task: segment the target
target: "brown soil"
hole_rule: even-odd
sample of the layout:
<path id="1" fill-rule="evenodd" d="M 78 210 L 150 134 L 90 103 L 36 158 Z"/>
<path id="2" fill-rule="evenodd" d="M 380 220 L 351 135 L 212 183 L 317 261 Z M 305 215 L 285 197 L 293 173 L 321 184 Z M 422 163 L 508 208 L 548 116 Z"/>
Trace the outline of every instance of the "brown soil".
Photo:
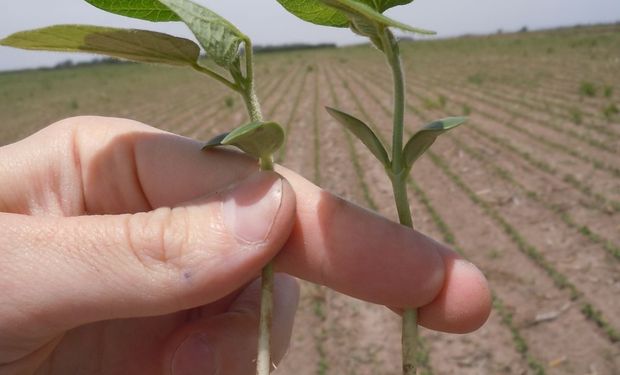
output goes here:
<path id="1" fill-rule="evenodd" d="M 620 98 L 620 81 L 613 74 L 614 60 L 590 56 L 607 56 L 609 48 L 620 45 L 620 38 L 605 28 L 583 29 L 589 36 L 603 34 L 607 39 L 581 55 L 573 44 L 586 37 L 576 33 L 559 40 L 555 34 L 544 35 L 530 44 L 526 36 L 497 36 L 489 46 L 479 39 L 429 42 L 403 48 L 410 88 L 416 95 L 408 95 L 407 127 L 410 132 L 426 120 L 462 114 L 465 104 L 471 109 L 470 123 L 438 141 L 429 156 L 422 157 L 411 174 L 418 187 L 409 189 L 416 229 L 454 246 L 485 272 L 497 301 L 487 325 L 471 335 L 452 335 L 421 330 L 429 359 L 424 372 L 438 374 L 588 374 L 611 375 L 620 373 L 620 343 L 613 337 L 620 329 L 620 259 L 612 251 L 620 247 L 620 210 L 612 202 L 620 202 L 620 177 L 604 167 L 620 168 L 619 150 L 603 150 L 565 133 L 570 131 L 616 148 L 618 139 L 609 139 L 586 124 L 604 125 L 599 108 Z M 381 56 L 374 49 L 359 48 L 284 54 L 258 60 L 259 91 L 265 114 L 287 127 L 290 133 L 281 163 L 332 192 L 390 218 L 396 217 L 390 186 L 381 166 L 359 141 L 344 131 L 322 108 L 327 105 L 347 110 L 374 125 L 383 138 L 390 139 L 391 84 Z M 238 97 L 231 108 L 225 106 L 225 97 L 234 95 L 183 70 L 150 68 L 138 74 L 133 65 L 91 67 L 77 70 L 0 74 L 0 124 L 0 144 L 13 142 L 56 120 L 78 114 L 97 114 L 128 117 L 188 136 L 206 139 L 246 120 Z M 283 375 L 400 374 L 400 319 L 385 307 L 367 304 L 319 286 L 302 282 L 302 296 L 290 351 L 276 373 Z M 589 80 L 616 88 L 613 98 L 580 98 L 577 93 L 580 82 Z M 546 110 L 540 101 L 549 96 L 552 103 L 582 107 L 586 122 L 579 126 L 567 122 L 565 109 Z M 552 172 L 522 157 L 526 153 L 550 166 Z M 619 118 L 609 123 L 609 134 L 620 134 Z M 445 106 L 432 105 L 424 98 L 436 101 L 442 94 L 446 100 Z M 583 313 L 588 303 L 601 315 Z M 491 134 L 504 143 L 480 136 L 480 132 Z M 107 78 L 112 70 L 120 77 L 115 82 Z M 565 132 L 544 125 L 549 123 L 560 125 Z M 474 83 L 476 73 L 484 77 L 482 83 Z M 568 282 L 563 288 L 554 273 Z M 564 149 L 547 145 L 545 141 L 563 145 Z"/>

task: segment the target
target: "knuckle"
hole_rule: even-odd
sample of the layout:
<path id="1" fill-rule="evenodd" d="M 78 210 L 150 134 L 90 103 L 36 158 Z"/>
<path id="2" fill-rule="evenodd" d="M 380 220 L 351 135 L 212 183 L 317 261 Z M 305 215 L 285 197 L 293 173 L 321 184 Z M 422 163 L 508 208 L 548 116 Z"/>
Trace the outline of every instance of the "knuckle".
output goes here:
<path id="1" fill-rule="evenodd" d="M 53 131 L 62 134 L 71 134 L 77 130 L 80 126 L 80 124 L 88 123 L 93 121 L 94 116 L 76 116 L 72 117 L 69 117 L 58 121 L 50 125 L 48 128 Z"/>
<path id="2" fill-rule="evenodd" d="M 159 208 L 151 212 L 130 215 L 126 221 L 127 243 L 129 250 L 144 267 L 155 270 L 160 269 L 177 271 L 183 268 L 185 255 L 187 255 L 189 245 L 188 226 L 188 218 L 184 208 Z"/>

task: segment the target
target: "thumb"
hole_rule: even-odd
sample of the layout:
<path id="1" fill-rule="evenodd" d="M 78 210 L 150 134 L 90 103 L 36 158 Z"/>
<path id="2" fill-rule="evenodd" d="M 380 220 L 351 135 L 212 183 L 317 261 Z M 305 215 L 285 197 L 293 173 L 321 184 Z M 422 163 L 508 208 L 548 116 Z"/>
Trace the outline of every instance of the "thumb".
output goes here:
<path id="1" fill-rule="evenodd" d="M 172 208 L 160 208 L 150 212 L 130 215 L 73 217 L 69 218 L 34 217 L 6 214 L 0 215 L 0 264 L 3 271 L 0 277 L 0 332 L 6 337 L 18 338 L 24 334 L 49 335 L 91 322 L 109 319 L 161 315 L 206 304 L 227 295 L 257 276 L 261 268 L 276 254 L 286 241 L 293 226 L 295 205 L 294 192 L 286 180 L 272 172 L 261 172 L 253 175 L 225 191 Z"/>
<path id="2" fill-rule="evenodd" d="M 258 341 L 258 330 L 260 315 L 260 302 L 261 280 L 257 279 L 239 294 L 226 311 L 219 314 L 200 317 L 181 326 L 169 337 L 163 356 L 164 373 L 171 375 L 186 375 L 195 374 L 208 375 L 223 374 L 230 375 L 251 374 L 256 368 L 256 345 Z M 271 349 L 273 365 L 277 365 L 285 355 L 290 342 L 295 314 L 299 299 L 299 285 L 295 279 L 285 274 L 275 274 L 274 279 L 274 301 L 271 331 Z"/>

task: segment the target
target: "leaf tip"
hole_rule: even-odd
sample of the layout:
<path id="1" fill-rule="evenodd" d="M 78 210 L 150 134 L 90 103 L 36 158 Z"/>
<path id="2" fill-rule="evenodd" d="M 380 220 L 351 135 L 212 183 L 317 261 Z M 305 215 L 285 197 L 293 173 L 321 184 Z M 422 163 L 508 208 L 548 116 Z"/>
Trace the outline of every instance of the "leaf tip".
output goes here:
<path id="1" fill-rule="evenodd" d="M 211 149 L 218 146 L 222 146 L 223 144 L 223 140 L 230 134 L 229 132 L 225 132 L 214 137 L 208 141 L 206 143 L 202 148 L 203 151 Z"/>
<path id="2" fill-rule="evenodd" d="M 0 39 L 0 45 L 3 46 L 11 46 L 10 41 L 10 36 L 7 36 L 7 37 Z"/>

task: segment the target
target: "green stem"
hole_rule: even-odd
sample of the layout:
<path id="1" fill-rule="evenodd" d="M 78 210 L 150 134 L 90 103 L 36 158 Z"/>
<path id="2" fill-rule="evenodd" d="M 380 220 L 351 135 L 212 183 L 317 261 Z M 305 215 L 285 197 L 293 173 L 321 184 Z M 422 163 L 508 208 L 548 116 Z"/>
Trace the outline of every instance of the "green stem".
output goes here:
<path id="1" fill-rule="evenodd" d="M 235 83 L 230 81 L 226 78 L 222 76 L 214 71 L 201 65 L 195 62 L 192 66 L 193 69 L 201 73 L 205 74 L 219 82 L 223 84 L 232 90 L 239 92 L 239 89 Z"/>
<path id="2" fill-rule="evenodd" d="M 256 373 L 258 375 L 269 375 L 272 367 L 271 356 L 271 332 L 273 313 L 273 301 L 274 279 L 273 263 L 269 262 L 262 270 L 261 300 L 260 311 L 259 331 L 258 350 Z"/>
<path id="3" fill-rule="evenodd" d="M 404 169 L 403 156 L 403 143 L 404 121 L 405 96 L 404 81 L 404 76 L 401 63 L 399 48 L 396 40 L 391 31 L 387 27 L 382 34 L 382 42 L 387 61 L 391 68 L 393 77 L 394 91 L 393 131 L 392 156 L 392 171 L 398 175 Z"/>
<path id="4" fill-rule="evenodd" d="M 259 328 L 258 348 L 256 370 L 256 375 L 270 375 L 272 366 L 271 355 L 271 332 L 273 312 L 274 275 L 273 266 L 273 262 L 269 262 L 262 270 L 261 279 L 261 298 Z M 251 42 L 248 37 L 245 41 L 245 56 L 246 68 L 245 75 L 242 82 L 237 82 L 240 93 L 244 99 L 251 121 L 263 121 L 262 111 L 255 91 L 255 87 L 253 63 L 253 50 Z M 259 162 L 261 171 L 270 171 L 274 170 L 273 155 L 260 158 Z"/>
<path id="5" fill-rule="evenodd" d="M 406 179 L 408 172 L 404 166 L 403 143 L 405 96 L 404 79 L 398 43 L 390 30 L 386 27 L 381 34 L 382 47 L 393 74 L 394 92 L 393 133 L 391 180 L 400 223 L 413 229 L 413 223 L 407 194 Z M 417 310 L 408 308 L 404 310 L 402 321 L 402 367 L 404 375 L 415 375 L 417 371 L 417 361 L 416 357 L 419 347 L 419 340 L 417 324 Z"/>
<path id="6" fill-rule="evenodd" d="M 401 224 L 410 228 L 413 228 L 412 216 L 409 204 L 408 197 L 406 182 L 407 174 L 402 172 L 400 174 L 391 176 L 391 180 L 393 189 L 394 198 L 397 209 L 400 224 Z"/>
<path id="7" fill-rule="evenodd" d="M 267 157 L 260 158 L 259 161 L 260 165 L 260 169 L 264 171 L 270 171 L 274 170 L 274 159 L 272 154 L 271 156 Z"/>
<path id="8" fill-rule="evenodd" d="M 251 121 L 263 121 L 262 111 L 255 90 L 254 70 L 253 63 L 253 47 L 249 37 L 245 42 L 245 52 L 246 72 L 245 81 L 243 85 L 243 91 L 242 95 L 246 104 Z"/>

